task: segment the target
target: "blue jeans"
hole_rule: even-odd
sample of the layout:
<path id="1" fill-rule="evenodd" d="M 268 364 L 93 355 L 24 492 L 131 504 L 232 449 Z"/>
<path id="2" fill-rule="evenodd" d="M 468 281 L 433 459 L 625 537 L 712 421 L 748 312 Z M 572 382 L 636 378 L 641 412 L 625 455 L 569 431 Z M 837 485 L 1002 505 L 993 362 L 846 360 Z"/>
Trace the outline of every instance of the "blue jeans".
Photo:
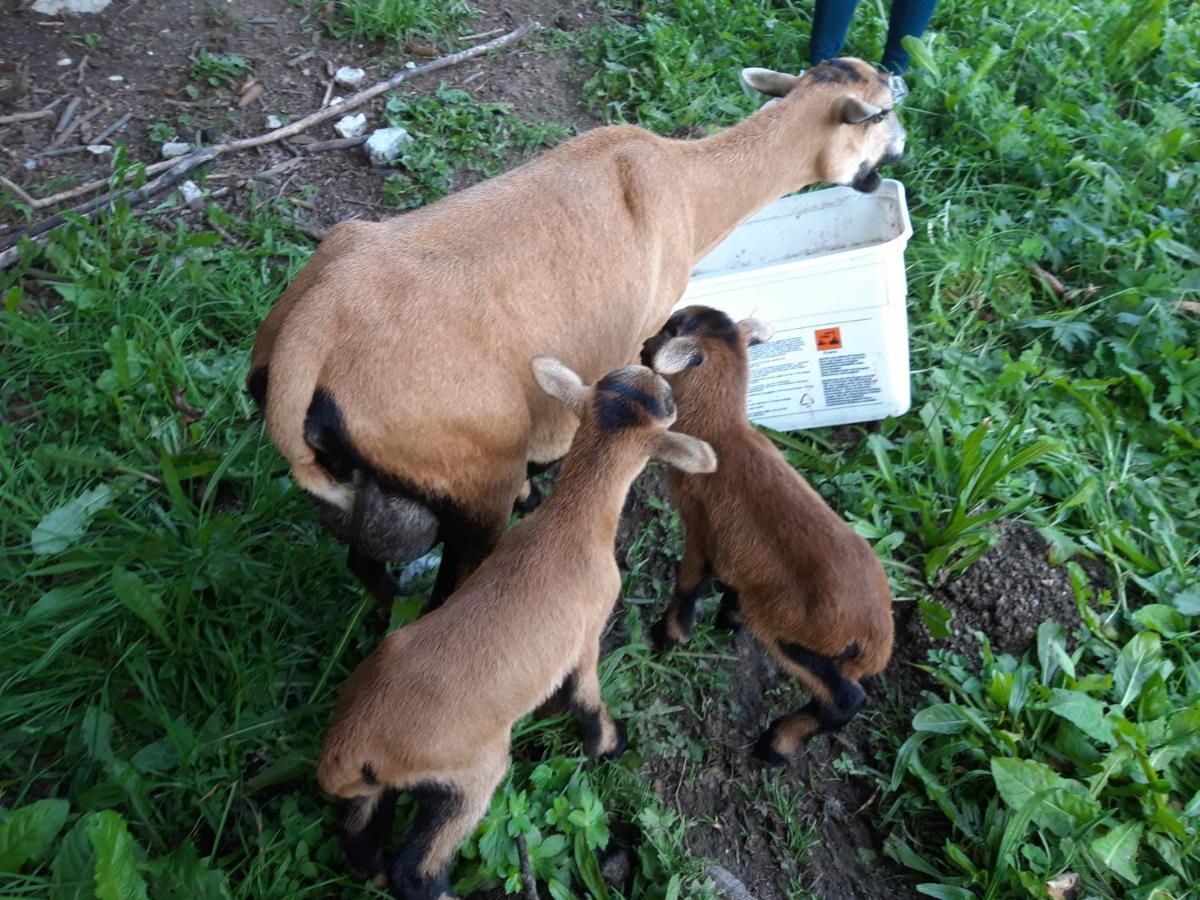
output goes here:
<path id="1" fill-rule="evenodd" d="M 882 62 L 884 67 L 897 74 L 903 73 L 910 61 L 900 42 L 905 35 L 920 36 L 924 31 L 933 13 L 937 0 L 892 0 L 891 5 L 888 32 Z M 837 57 L 842 50 L 858 0 L 816 0 L 810 49 L 810 59 L 814 65 L 828 59 Z"/>

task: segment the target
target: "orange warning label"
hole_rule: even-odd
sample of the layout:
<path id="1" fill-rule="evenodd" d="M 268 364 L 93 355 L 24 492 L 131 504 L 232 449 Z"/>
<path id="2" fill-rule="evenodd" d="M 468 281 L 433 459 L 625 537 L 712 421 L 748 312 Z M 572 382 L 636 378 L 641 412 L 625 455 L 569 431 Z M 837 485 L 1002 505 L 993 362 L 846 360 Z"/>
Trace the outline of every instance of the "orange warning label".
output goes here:
<path id="1" fill-rule="evenodd" d="M 839 327 L 828 328 L 815 330 L 815 341 L 818 351 L 824 351 L 840 349 L 843 347 Z"/>

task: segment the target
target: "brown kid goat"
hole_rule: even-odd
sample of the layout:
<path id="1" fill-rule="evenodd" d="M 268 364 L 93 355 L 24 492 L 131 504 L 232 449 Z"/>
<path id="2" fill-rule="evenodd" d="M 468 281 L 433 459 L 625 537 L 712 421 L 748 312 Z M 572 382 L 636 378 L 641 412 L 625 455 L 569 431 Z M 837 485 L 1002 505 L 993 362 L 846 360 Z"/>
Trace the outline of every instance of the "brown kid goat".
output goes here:
<path id="1" fill-rule="evenodd" d="M 652 633 L 656 644 L 663 650 L 691 636 L 697 600 L 709 573 L 726 586 L 717 624 L 737 630 L 743 623 L 788 673 L 798 678 L 813 695 L 806 707 L 775 720 L 756 746 L 756 755 L 768 763 L 783 763 L 810 734 L 838 729 L 857 713 L 866 700 L 859 678 L 881 672 L 890 658 L 893 636 L 890 589 L 882 566 L 869 544 L 852 530 L 747 420 L 746 399 L 749 377 L 747 347 L 769 339 L 771 327 L 751 319 L 735 324 L 726 314 L 706 307 L 690 306 L 673 314 L 661 332 L 645 343 L 642 360 L 667 378 L 677 401 L 679 428 L 710 443 L 721 461 L 720 471 L 704 479 L 668 472 L 669 489 L 687 534 L 672 603 Z"/>
<path id="2" fill-rule="evenodd" d="M 261 325 L 252 352 L 248 388 L 264 411 L 267 428 L 300 486 L 321 500 L 324 522 L 349 548 L 349 567 L 382 602 L 396 591 L 385 563 L 416 558 L 443 540 L 443 556 L 431 603 L 441 602 L 495 545 L 528 475 L 563 456 L 575 427 L 571 417 L 536 388 L 527 360 L 552 355 L 589 380 L 636 359 L 642 342 L 661 327 L 686 286 L 693 265 L 745 219 L 774 199 L 815 182 L 842 183 L 868 192 L 880 184 L 879 167 L 899 159 L 905 141 L 887 77 L 860 60 L 838 58 L 797 77 L 763 69 L 744 69 L 745 83 L 779 99 L 732 127 L 700 140 L 671 140 L 633 126 L 602 127 L 580 135 L 521 167 L 402 216 L 381 222 L 347 221 L 334 227 Z"/>
<path id="3" fill-rule="evenodd" d="M 542 704 L 568 706 L 579 723 L 589 755 L 618 755 L 625 738 L 602 704 L 597 669 L 600 634 L 620 591 L 620 578 L 613 550 L 620 511 L 630 484 L 652 456 L 692 473 L 713 472 L 717 461 L 706 443 L 668 430 L 675 417 L 675 405 L 665 380 L 644 367 L 629 366 L 610 373 L 590 388 L 563 363 L 544 358 L 533 361 L 537 383 L 581 420 L 550 499 L 503 536 L 495 550 L 444 606 L 392 634 L 354 671 L 342 690 L 320 758 L 318 778 L 323 789 L 347 800 L 342 839 L 351 866 L 367 877 L 386 877 L 396 897 L 425 900 L 450 896 L 446 873 L 457 847 L 480 820 L 507 766 L 512 724 Z M 395 791 L 414 792 L 420 814 L 385 876 L 384 844 L 391 829 Z"/>

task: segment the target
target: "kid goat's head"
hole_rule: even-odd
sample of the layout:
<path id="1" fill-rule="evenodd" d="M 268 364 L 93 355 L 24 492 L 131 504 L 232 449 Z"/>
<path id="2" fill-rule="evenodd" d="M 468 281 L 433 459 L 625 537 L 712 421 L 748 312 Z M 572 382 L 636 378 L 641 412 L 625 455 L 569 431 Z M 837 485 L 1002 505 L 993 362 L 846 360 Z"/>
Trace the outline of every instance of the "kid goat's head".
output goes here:
<path id="1" fill-rule="evenodd" d="M 689 306 L 674 313 L 660 331 L 643 343 L 641 361 L 656 372 L 669 377 L 671 386 L 684 410 L 686 419 L 699 407 L 710 413 L 722 408 L 729 414 L 742 418 L 749 375 L 747 348 L 769 340 L 773 330 L 767 323 L 749 318 L 736 323 L 725 313 L 705 306 Z"/>
<path id="2" fill-rule="evenodd" d="M 532 361 L 535 378 L 544 391 L 564 403 L 581 421 L 575 440 L 607 441 L 614 440 L 626 441 L 640 450 L 639 456 L 659 458 L 689 473 L 714 472 L 717 463 L 715 453 L 704 441 L 668 430 L 676 419 L 676 406 L 671 389 L 663 378 L 644 366 L 626 366 L 608 373 L 592 386 L 586 385 L 578 375 L 558 360 L 539 356 Z"/>
<path id="3" fill-rule="evenodd" d="M 815 162 L 819 179 L 830 183 L 849 185 L 860 191 L 869 193 L 877 189 L 881 180 L 879 167 L 897 162 L 904 152 L 906 136 L 897 116 L 891 76 L 856 58 L 840 58 L 826 61 L 797 76 L 761 68 L 742 69 L 742 79 L 748 86 L 777 99 L 767 104 L 783 107 L 798 103 L 802 97 L 812 99 L 821 98 L 828 112 L 825 121 L 812 124 L 830 129 L 822 151 Z"/>

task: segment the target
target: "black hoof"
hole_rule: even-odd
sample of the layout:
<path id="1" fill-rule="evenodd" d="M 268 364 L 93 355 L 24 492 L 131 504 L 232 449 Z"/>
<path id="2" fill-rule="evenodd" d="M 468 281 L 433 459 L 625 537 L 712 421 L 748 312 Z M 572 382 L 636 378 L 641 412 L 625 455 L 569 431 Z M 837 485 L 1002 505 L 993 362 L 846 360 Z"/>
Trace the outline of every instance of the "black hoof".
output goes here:
<path id="1" fill-rule="evenodd" d="M 729 611 L 723 607 L 719 610 L 714 622 L 715 627 L 731 632 L 735 634 L 740 633 L 744 624 L 739 614 Z"/>
<path id="2" fill-rule="evenodd" d="M 650 640 L 651 648 L 657 653 L 666 653 L 678 645 L 679 640 L 671 636 L 667 632 L 668 619 L 664 616 L 650 629 Z"/>
<path id="3" fill-rule="evenodd" d="M 775 767 L 787 765 L 789 761 L 787 757 L 775 750 L 773 746 L 773 730 L 769 730 L 758 739 L 753 752 L 753 758 L 766 766 Z"/>
<path id="4" fill-rule="evenodd" d="M 614 760 L 620 757 L 628 748 L 628 740 L 626 731 L 623 725 L 614 721 L 614 725 L 617 735 L 617 743 L 613 748 L 605 752 L 599 756 L 599 760 Z"/>

